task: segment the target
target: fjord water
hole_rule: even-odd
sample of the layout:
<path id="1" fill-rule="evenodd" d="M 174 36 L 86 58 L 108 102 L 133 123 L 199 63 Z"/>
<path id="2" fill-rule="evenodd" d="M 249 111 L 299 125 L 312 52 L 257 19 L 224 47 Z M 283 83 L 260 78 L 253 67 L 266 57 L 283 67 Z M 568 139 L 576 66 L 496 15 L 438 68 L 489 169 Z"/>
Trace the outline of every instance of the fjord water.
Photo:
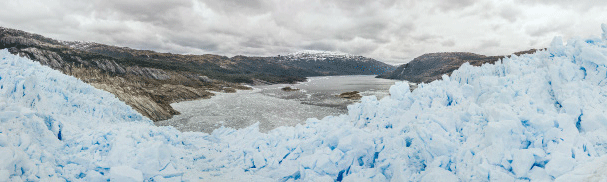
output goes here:
<path id="1" fill-rule="evenodd" d="M 388 89 L 397 81 L 377 78 L 372 75 L 356 75 L 354 76 L 335 76 L 311 77 L 305 82 L 294 84 L 284 84 L 253 86 L 253 90 L 243 90 L 236 93 L 217 93 L 213 98 L 176 103 L 171 105 L 181 113 L 168 120 L 155 123 L 161 126 L 173 126 L 181 131 L 198 131 L 209 133 L 222 126 L 238 129 L 246 127 L 259 122 L 260 131 L 265 132 L 280 126 L 292 126 L 300 123 L 304 123 L 307 118 L 316 118 L 321 119 L 327 116 L 345 114 L 347 106 L 357 101 L 336 97 L 342 92 L 359 91 L 362 96 L 369 96 L 373 95 L 380 99 L 388 95 Z M 298 89 L 297 91 L 285 91 L 281 89 L 287 86 Z"/>

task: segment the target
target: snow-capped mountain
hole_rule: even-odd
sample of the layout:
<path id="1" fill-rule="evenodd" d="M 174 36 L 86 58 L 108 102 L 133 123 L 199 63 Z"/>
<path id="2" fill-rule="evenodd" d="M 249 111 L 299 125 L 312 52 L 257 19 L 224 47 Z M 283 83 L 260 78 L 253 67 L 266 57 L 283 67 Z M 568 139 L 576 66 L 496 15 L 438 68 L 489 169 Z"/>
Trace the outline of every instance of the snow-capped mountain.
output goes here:
<path id="1" fill-rule="evenodd" d="M 361 74 L 366 75 L 378 75 L 393 71 L 397 67 L 375 60 L 375 59 L 343 53 L 324 51 L 318 51 L 311 50 L 307 51 L 302 51 L 289 54 L 282 56 L 283 55 L 276 56 L 276 59 L 283 64 L 304 69 L 314 70 L 332 75 L 357 75 Z"/>
<path id="2" fill-rule="evenodd" d="M 365 58 L 361 56 L 356 56 L 349 54 L 329 51 L 307 50 L 305 51 L 300 51 L 288 54 L 284 56 L 281 56 L 281 60 L 286 61 L 301 61 L 318 60 L 322 60 L 334 58 L 347 59 L 352 59 L 359 58 L 357 59 L 361 59 Z M 365 59 L 368 60 L 372 60 L 370 59 Z"/>

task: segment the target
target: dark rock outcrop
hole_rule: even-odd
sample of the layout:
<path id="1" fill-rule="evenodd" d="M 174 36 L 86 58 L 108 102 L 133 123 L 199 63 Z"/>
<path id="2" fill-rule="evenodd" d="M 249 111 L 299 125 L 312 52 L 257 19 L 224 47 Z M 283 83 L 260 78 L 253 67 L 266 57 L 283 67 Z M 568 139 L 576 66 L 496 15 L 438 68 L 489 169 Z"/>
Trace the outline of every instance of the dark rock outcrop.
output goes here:
<path id="1" fill-rule="evenodd" d="M 284 87 L 280 89 L 283 91 L 288 92 L 297 91 L 301 89 L 299 89 L 288 87 Z"/>
<path id="2" fill-rule="evenodd" d="M 359 93 L 358 91 L 354 91 L 350 92 L 346 92 L 342 93 L 337 97 L 348 99 L 357 100 L 362 98 L 362 97 Z"/>
<path id="3" fill-rule="evenodd" d="M 441 78 L 444 74 L 450 75 L 453 71 L 458 69 L 461 65 L 467 62 L 474 66 L 480 66 L 487 63 L 492 64 L 507 56 L 486 56 L 472 53 L 462 52 L 448 52 L 444 53 L 431 53 L 425 54 L 414 59 L 410 62 L 399 66 L 392 72 L 378 76 L 378 78 L 382 78 L 404 80 L 415 83 L 428 83 Z M 515 55 L 530 54 L 539 50 L 535 49 L 530 49 L 532 50 L 518 52 L 514 53 Z"/>

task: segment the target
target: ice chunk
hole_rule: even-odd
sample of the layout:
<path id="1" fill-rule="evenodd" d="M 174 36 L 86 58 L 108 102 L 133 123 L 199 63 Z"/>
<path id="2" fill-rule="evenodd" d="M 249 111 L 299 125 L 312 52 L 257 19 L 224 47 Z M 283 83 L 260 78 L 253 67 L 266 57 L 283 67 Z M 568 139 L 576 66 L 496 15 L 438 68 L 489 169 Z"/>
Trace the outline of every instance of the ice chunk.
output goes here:
<path id="1" fill-rule="evenodd" d="M 261 168 L 265 167 L 267 162 L 265 158 L 262 153 L 258 152 L 257 151 L 254 155 L 253 153 L 253 165 L 257 168 Z"/>
<path id="2" fill-rule="evenodd" d="M 402 100 L 406 94 L 406 93 L 410 92 L 409 88 L 409 84 L 406 82 L 396 82 L 395 85 L 391 86 L 389 90 L 390 94 L 392 99 L 398 100 Z"/>
<path id="3" fill-rule="evenodd" d="M 531 179 L 531 181 L 553 181 L 552 177 L 546 173 L 545 169 L 535 166 L 528 172 L 529 179 Z"/>
<path id="4" fill-rule="evenodd" d="M 98 182 L 108 181 L 108 179 L 100 173 L 96 171 L 92 170 L 91 170 L 86 173 L 85 181 Z"/>
<path id="5" fill-rule="evenodd" d="M 8 147 L 8 139 L 6 135 L 2 133 L 0 133 L 0 147 Z"/>
<path id="6" fill-rule="evenodd" d="M 593 48 L 588 48 L 584 47 L 586 48 L 582 48 L 581 53 L 579 56 L 583 61 L 587 61 L 601 66 L 606 66 L 607 64 L 607 57 L 600 51 Z"/>
<path id="7" fill-rule="evenodd" d="M 159 172 L 159 175 L 166 178 L 171 178 L 184 175 L 182 174 L 184 173 L 176 169 L 173 165 L 174 164 L 169 163 L 164 169 Z"/>
<path id="8" fill-rule="evenodd" d="M 10 174 L 8 170 L 0 170 L 0 181 L 8 181 L 9 179 Z"/>
<path id="9" fill-rule="evenodd" d="M 550 45 L 549 49 L 550 53 L 556 56 L 564 56 L 565 54 L 565 47 L 563 44 L 562 38 L 558 36 L 556 37 L 554 37 Z"/>
<path id="10" fill-rule="evenodd" d="M 532 167 L 535 162 L 534 156 L 532 152 L 526 149 L 522 149 L 514 152 L 512 162 L 512 170 L 517 177 L 525 177 Z"/>
<path id="11" fill-rule="evenodd" d="M 141 171 L 132 168 L 128 166 L 115 166 L 117 167 L 112 167 L 110 170 L 110 181 L 115 181 L 134 182 L 138 182 L 143 181 L 143 175 Z"/>
<path id="12" fill-rule="evenodd" d="M 547 173 L 552 176 L 554 177 L 558 177 L 564 174 L 572 169 L 575 165 L 575 161 L 572 157 L 571 159 L 571 154 L 563 153 L 564 152 L 560 152 L 552 154 L 552 159 L 547 163 L 545 168 Z"/>
<path id="13" fill-rule="evenodd" d="M 556 179 L 557 182 L 564 181 L 562 182 L 569 181 L 605 181 L 607 178 L 607 173 L 604 172 L 607 170 L 607 158 L 605 156 L 582 165 L 578 167 L 569 173 L 568 173 L 557 178 Z"/>
<path id="14" fill-rule="evenodd" d="M 426 171 L 424 176 L 422 177 L 421 181 L 426 182 L 434 182 L 438 181 L 451 182 L 460 181 L 454 174 L 448 171 L 441 168 L 433 167 L 435 168 L 431 168 Z"/>

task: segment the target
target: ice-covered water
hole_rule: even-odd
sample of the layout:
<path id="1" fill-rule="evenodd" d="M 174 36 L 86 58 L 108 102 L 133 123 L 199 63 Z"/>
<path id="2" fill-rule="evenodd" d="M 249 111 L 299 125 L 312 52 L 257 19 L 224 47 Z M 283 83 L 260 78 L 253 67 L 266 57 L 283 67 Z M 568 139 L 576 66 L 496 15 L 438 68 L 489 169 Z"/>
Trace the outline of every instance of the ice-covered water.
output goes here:
<path id="1" fill-rule="evenodd" d="M 374 95 L 380 98 L 387 96 L 389 87 L 396 81 L 385 79 L 380 79 L 365 75 L 363 76 L 341 76 L 311 77 L 305 82 L 294 84 L 283 84 L 259 86 L 254 86 L 254 90 L 245 90 L 234 93 L 219 93 L 210 99 L 205 99 L 176 103 L 171 105 L 181 113 L 168 120 L 155 123 L 160 126 L 173 126 L 182 131 L 200 131 L 209 133 L 221 126 L 238 129 L 246 127 L 259 122 L 260 131 L 265 132 L 280 126 L 293 126 L 297 124 L 303 124 L 307 118 L 316 118 L 321 119 L 327 116 L 343 114 L 347 112 L 346 106 L 356 101 L 335 97 L 339 94 L 348 91 L 359 91 L 364 96 Z M 288 92 L 280 89 L 288 86 L 301 90 Z"/>

